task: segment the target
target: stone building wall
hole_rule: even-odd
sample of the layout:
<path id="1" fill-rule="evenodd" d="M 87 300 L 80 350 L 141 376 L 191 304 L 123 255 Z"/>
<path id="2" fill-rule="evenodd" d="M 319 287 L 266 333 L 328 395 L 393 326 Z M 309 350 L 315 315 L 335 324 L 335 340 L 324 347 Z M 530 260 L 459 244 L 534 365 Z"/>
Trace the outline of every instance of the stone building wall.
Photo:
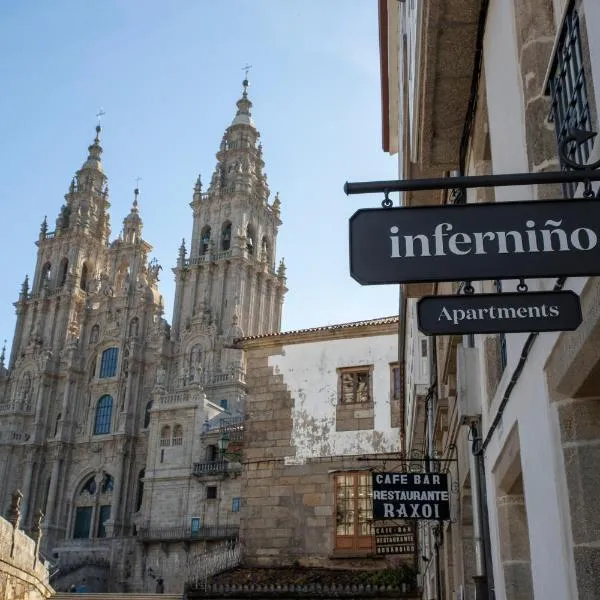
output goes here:
<path id="1" fill-rule="evenodd" d="M 36 543 L 13 525 L 4 519 L 0 517 L 0 597 L 4 600 L 41 600 L 49 597 L 54 593 L 49 583 L 49 576 L 47 568 L 39 559 L 37 555 Z"/>
<path id="2" fill-rule="evenodd" d="M 244 564 L 251 566 L 294 565 L 364 568 L 383 568 L 385 560 L 374 558 L 374 546 L 349 549 L 336 548 L 336 519 L 335 476 L 343 472 L 370 476 L 370 471 L 385 466 L 391 470 L 397 457 L 399 437 L 398 429 L 390 427 L 392 416 L 389 397 L 389 378 L 385 384 L 374 375 L 372 400 L 375 428 L 348 431 L 345 426 L 337 427 L 338 412 L 338 368 L 369 364 L 374 374 L 384 366 L 387 373 L 394 360 L 394 333 L 397 329 L 397 321 L 379 328 L 365 326 L 361 333 L 344 331 L 335 333 L 309 331 L 305 334 L 284 334 L 263 339 L 241 341 L 247 351 L 248 390 L 244 431 L 244 471 L 242 477 L 242 508 L 240 530 Z M 389 342 L 390 351 L 386 352 L 380 349 Z M 382 457 L 390 457 L 384 464 Z M 311 366 L 316 361 L 321 367 Z"/>

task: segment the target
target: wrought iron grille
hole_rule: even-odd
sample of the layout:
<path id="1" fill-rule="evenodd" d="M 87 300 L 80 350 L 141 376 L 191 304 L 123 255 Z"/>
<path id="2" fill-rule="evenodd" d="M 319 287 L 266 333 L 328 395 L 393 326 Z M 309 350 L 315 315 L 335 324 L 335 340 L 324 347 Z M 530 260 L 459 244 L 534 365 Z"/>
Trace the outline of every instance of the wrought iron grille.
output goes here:
<path id="1" fill-rule="evenodd" d="M 557 47 L 555 51 L 546 93 L 551 96 L 551 111 L 549 117 L 550 122 L 554 123 L 557 140 L 559 147 L 571 130 L 577 129 L 585 131 L 592 131 L 581 39 L 579 14 L 575 7 L 575 3 L 571 1 L 571 6 L 565 18 Z M 584 165 L 588 159 L 594 143 L 591 139 L 581 144 L 571 144 L 568 153 L 569 157 Z M 567 197 L 573 197 L 577 186 L 576 182 L 563 184 L 563 194 Z M 563 164 L 562 169 L 567 171 L 567 166 Z"/>

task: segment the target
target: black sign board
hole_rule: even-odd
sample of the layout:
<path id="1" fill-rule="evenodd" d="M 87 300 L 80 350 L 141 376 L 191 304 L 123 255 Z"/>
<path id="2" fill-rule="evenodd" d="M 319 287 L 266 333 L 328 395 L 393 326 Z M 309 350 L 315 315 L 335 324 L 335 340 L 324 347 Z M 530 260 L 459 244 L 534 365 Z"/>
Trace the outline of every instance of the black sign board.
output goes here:
<path id="1" fill-rule="evenodd" d="M 572 291 L 542 292 L 520 293 L 463 295 L 455 296 L 425 296 L 417 303 L 418 325 L 420 330 L 426 335 L 455 334 L 532 332 L 575 330 L 581 323 L 582 317 L 579 296 Z"/>
<path id="2" fill-rule="evenodd" d="M 392 523 L 387 525 L 383 524 L 375 524 L 374 528 L 375 532 L 376 555 L 414 555 L 416 552 L 416 541 L 415 526 L 414 522 L 403 522 L 402 524 Z"/>
<path id="3" fill-rule="evenodd" d="M 373 519 L 404 519 L 437 520 L 449 519 L 450 515 L 447 475 L 439 473 L 411 473 L 388 472 L 384 473 L 373 473 Z"/>
<path id="4" fill-rule="evenodd" d="M 550 201 L 496 203 L 358 210 L 350 219 L 350 269 L 352 277 L 363 285 L 378 284 L 466 280 L 499 279 L 586 275 L 600 275 L 600 200 L 554 200 Z"/>

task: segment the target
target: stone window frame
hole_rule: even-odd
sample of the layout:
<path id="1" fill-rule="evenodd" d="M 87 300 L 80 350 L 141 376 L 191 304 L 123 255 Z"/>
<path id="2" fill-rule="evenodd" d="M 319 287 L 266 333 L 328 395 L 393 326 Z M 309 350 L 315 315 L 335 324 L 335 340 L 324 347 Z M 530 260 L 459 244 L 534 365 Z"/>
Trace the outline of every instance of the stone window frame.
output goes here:
<path id="1" fill-rule="evenodd" d="M 373 404 L 373 377 L 374 365 L 367 365 L 344 367 L 337 367 L 337 374 L 338 387 L 337 391 L 338 405 L 344 406 L 353 405 L 365 406 Z M 364 401 L 356 400 L 356 387 L 353 393 L 354 401 L 350 402 L 344 401 L 343 386 L 343 381 L 344 375 L 351 374 L 364 374 L 365 372 L 368 376 L 367 391 L 367 399 Z"/>
<path id="2" fill-rule="evenodd" d="M 396 361 L 389 363 L 390 387 L 390 421 L 392 427 L 401 427 L 401 407 L 403 404 L 405 379 L 404 372 L 404 364 Z"/>
<path id="3" fill-rule="evenodd" d="M 100 359 L 100 366 L 98 376 L 99 379 L 107 379 L 116 377 L 118 373 L 119 355 L 119 346 L 112 346 L 107 348 L 102 351 Z"/>
<path id="4" fill-rule="evenodd" d="M 215 502 L 218 498 L 218 487 L 215 485 L 207 485 L 206 488 L 206 500 L 215 500 Z"/>
<path id="5" fill-rule="evenodd" d="M 111 517 L 114 486 L 114 479 L 110 473 L 104 471 L 94 474 L 90 474 L 78 485 L 73 504 L 70 528 L 70 539 L 95 539 L 107 537 L 105 524 Z M 78 509 L 85 509 L 89 511 L 88 536 L 77 535 L 76 525 L 78 513 Z"/>
<path id="6" fill-rule="evenodd" d="M 351 470 L 347 471 L 338 471 L 332 474 L 332 481 L 334 504 L 333 554 L 356 555 L 372 555 L 375 548 L 375 538 L 373 524 L 372 485 L 372 475 L 370 471 L 364 470 L 359 471 Z M 352 487 L 352 495 L 340 494 L 339 483 L 343 477 L 344 484 L 348 484 L 348 478 L 352 478 L 352 486 L 344 485 L 341 487 L 348 488 Z M 339 521 L 344 510 L 341 506 L 341 500 L 346 504 L 350 501 L 351 506 L 345 510 L 346 514 L 352 514 L 352 521 Z M 366 498 L 362 498 L 364 506 L 360 506 L 360 489 L 366 490 Z M 357 529 L 364 527 L 369 529 L 370 533 L 361 536 Z M 351 533 L 340 533 L 340 527 L 347 529 L 351 528 Z M 361 513 L 367 516 L 363 520 L 361 517 Z"/>

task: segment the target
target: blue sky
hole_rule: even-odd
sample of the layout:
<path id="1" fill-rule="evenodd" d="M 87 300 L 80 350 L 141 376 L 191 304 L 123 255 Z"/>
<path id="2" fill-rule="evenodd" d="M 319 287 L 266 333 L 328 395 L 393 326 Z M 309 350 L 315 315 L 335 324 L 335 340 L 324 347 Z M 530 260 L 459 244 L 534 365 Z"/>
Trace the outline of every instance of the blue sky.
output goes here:
<path id="1" fill-rule="evenodd" d="M 107 0 L 100 2 L 30 0 L 0 3 L 0 169 L 3 243 L 2 286 L 0 290 L 0 336 L 11 341 L 14 327 L 14 302 L 25 274 L 33 275 L 38 227 L 46 214 L 52 230 L 71 178 L 85 159 L 100 106 L 103 110 L 103 161 L 110 188 L 112 235 L 116 238 L 132 201 L 136 177 L 141 177 L 140 209 L 144 224 L 144 238 L 154 246 L 153 254 L 163 266 L 161 289 L 166 305 L 166 317 L 171 321 L 174 286 L 171 270 L 182 238 L 189 240 L 193 218 L 189 204 L 198 172 L 209 182 L 221 136 L 234 114 L 246 62 L 253 65 L 249 76 L 253 115 L 261 136 L 271 192 L 280 191 L 283 224 L 278 238 L 278 256 L 286 259 L 289 291 L 284 305 L 283 330 L 390 315 L 397 311 L 398 286 L 362 287 L 350 278 L 348 260 L 348 218 L 360 207 L 378 206 L 381 199 L 374 196 L 346 197 L 341 189 L 345 180 L 395 179 L 397 162 L 382 152 L 376 0 L 181 0 Z"/>

